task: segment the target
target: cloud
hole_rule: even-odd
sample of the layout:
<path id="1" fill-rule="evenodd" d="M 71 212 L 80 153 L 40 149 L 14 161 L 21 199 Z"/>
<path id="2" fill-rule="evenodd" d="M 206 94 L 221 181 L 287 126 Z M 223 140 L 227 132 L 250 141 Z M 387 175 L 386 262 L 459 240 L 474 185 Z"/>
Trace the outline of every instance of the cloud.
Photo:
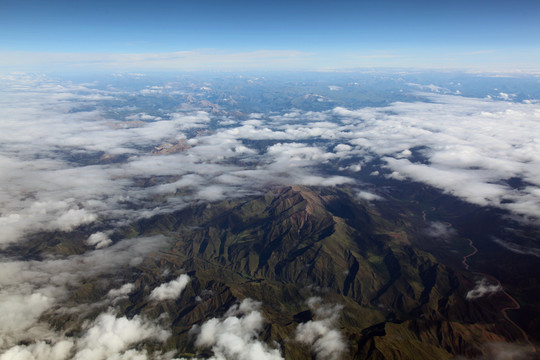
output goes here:
<path id="1" fill-rule="evenodd" d="M 189 276 L 185 274 L 181 274 L 178 278 L 167 283 L 162 284 L 158 287 L 154 289 L 151 293 L 149 297 L 150 300 L 160 301 L 169 300 L 173 300 L 179 297 L 184 289 L 185 289 L 190 280 Z"/>
<path id="2" fill-rule="evenodd" d="M 443 240 L 447 240 L 457 235 L 457 231 L 451 227 L 451 224 L 437 221 L 429 222 L 428 228 L 424 229 L 424 233 L 429 236 L 438 239 Z"/>
<path id="3" fill-rule="evenodd" d="M 83 307 L 70 308 L 66 307 L 57 308 L 68 298 L 69 293 L 68 288 L 79 285 L 86 279 L 99 277 L 100 275 L 113 273 L 120 267 L 138 265 L 144 256 L 157 249 L 164 243 L 164 236 L 137 238 L 120 241 L 109 247 L 91 251 L 82 255 L 69 256 L 63 259 L 51 259 L 23 261 L 9 261 L 4 259 L 0 264 L 0 310 L 5 314 L 7 321 L 0 322 L 0 349 L 12 346 L 23 340 L 37 340 L 49 337 L 51 333 L 48 324 L 40 322 L 40 316 L 45 312 L 53 309 L 57 311 L 82 315 L 92 310 L 92 306 L 101 304 L 79 304 Z M 118 297 L 122 296 L 130 288 L 122 288 L 111 293 Z"/>
<path id="4" fill-rule="evenodd" d="M 336 322 L 343 307 L 340 305 L 329 306 L 322 303 L 322 299 L 318 297 L 312 297 L 307 300 L 308 307 L 315 313 L 317 319 L 302 323 L 298 325 L 295 331 L 295 340 L 299 342 L 310 346 L 310 349 L 317 359 L 325 359 L 334 360 L 339 359 L 342 353 L 346 351 L 347 345 L 343 334 L 338 330 L 334 328 Z"/>
<path id="5" fill-rule="evenodd" d="M 371 192 L 365 191 L 360 191 L 355 195 L 359 198 L 368 201 L 381 200 L 384 198 L 380 196 Z"/>
<path id="6" fill-rule="evenodd" d="M 264 327 L 264 319 L 260 311 L 261 303 L 248 298 L 243 300 L 240 304 L 233 305 L 222 318 L 214 318 L 207 321 L 200 325 L 193 328 L 190 333 L 196 336 L 195 345 L 201 348 L 210 348 L 214 354 L 210 359 L 247 360 L 282 360 L 283 358 L 280 353 L 279 349 L 272 349 L 258 338 Z"/>
<path id="7" fill-rule="evenodd" d="M 108 235 L 102 232 L 98 232 L 93 234 L 87 239 L 86 243 L 91 246 L 95 246 L 96 250 L 97 249 L 109 246 L 112 242 L 112 241 L 108 236 Z"/>
<path id="8" fill-rule="evenodd" d="M 10 338 L 25 334 L 29 329 L 32 336 L 34 332 L 42 331 L 43 326 L 38 325 L 38 329 L 32 330 L 38 322 L 40 316 L 53 305 L 54 299 L 39 292 L 22 294 L 20 293 L 8 293 L 9 289 L 3 289 L 0 293 L 0 310 L 3 315 L 3 319 L 0 325 L 0 333 L 2 336 L 2 340 L 0 340 L 0 349 L 11 344 Z"/>
<path id="9" fill-rule="evenodd" d="M 83 54 L 73 53 L 27 52 L 4 52 L 0 54 L 0 67 L 7 67 L 17 69 L 31 69 L 39 71 L 49 71 L 56 69 L 77 71 L 82 68 L 119 71 L 140 69 L 181 70 L 213 70 L 220 69 L 224 70 L 253 68 L 260 69 L 280 69 L 305 68 L 305 61 L 309 59 L 318 59 L 313 54 L 292 50 L 262 50 L 247 52 L 228 52 L 213 50 L 195 50 L 164 53 L 135 53 L 127 54 L 105 53 L 87 53 Z"/>
<path id="10" fill-rule="evenodd" d="M 432 185 L 472 203 L 503 208 L 526 217 L 540 217 L 540 197 L 536 190 L 540 184 L 539 180 L 540 159 L 537 155 L 540 149 L 540 144 L 533 134 L 540 132 L 540 114 L 535 105 L 449 95 L 423 94 L 429 102 L 404 103 L 398 102 L 386 107 L 355 110 L 335 108 L 333 112 L 353 134 L 348 143 L 366 148 L 382 158 L 397 179 L 410 179 Z M 531 186 L 513 187 L 507 182 L 512 178 L 518 178 Z M 403 158 L 404 151 L 411 151 L 407 158 Z M 419 160 L 409 156 L 414 154 Z"/>
<path id="11" fill-rule="evenodd" d="M 67 360 L 72 353 L 72 349 L 74 345 L 71 340 L 62 340 L 53 344 L 43 341 L 38 341 L 29 345 L 19 345 L 11 348 L 0 356 L 0 360 Z"/>
<path id="12" fill-rule="evenodd" d="M 21 75 L 17 77 L 8 77 L 2 86 L 4 96 L 0 100 L 5 118 L 0 124 L 0 181 L 6 185 L 0 195 L 3 210 L 0 216 L 0 224 L 4 230 L 0 236 L 0 245 L 7 245 L 36 230 L 57 230 L 68 231 L 76 227 L 94 222 L 100 217 L 129 218 L 140 216 L 128 210 L 120 211 L 126 199 L 136 203 L 147 196 L 148 191 L 132 183 L 134 178 L 156 175 L 150 171 L 160 165 L 160 161 L 154 157 L 155 164 L 148 168 L 134 166 L 150 154 L 143 149 L 186 138 L 181 130 L 207 126 L 209 115 L 203 111 L 176 113 L 164 113 L 161 117 L 138 113 L 131 115 L 144 122 L 127 126 L 124 118 L 116 119 L 105 118 L 99 110 L 87 110 L 79 111 L 79 107 L 95 107 L 98 101 L 115 99 L 111 92 L 93 89 L 67 83 L 58 83 L 39 77 Z M 120 155 L 131 156 L 133 166 L 121 162 L 111 164 L 106 161 Z M 81 164 L 72 158 L 96 157 L 102 160 L 102 164 Z"/>
<path id="13" fill-rule="evenodd" d="M 137 315 L 130 319 L 124 317 L 118 317 L 112 312 L 101 314 L 92 322 L 86 326 L 86 332 L 77 342 L 77 351 L 73 359 L 80 360 L 110 359 L 115 356 L 125 353 L 130 359 L 142 353 L 139 351 L 125 352 L 130 346 L 141 342 L 148 339 L 152 339 L 163 342 L 172 334 L 168 331 L 163 329 L 149 320 Z"/>
<path id="14" fill-rule="evenodd" d="M 472 300 L 486 296 L 491 295 L 500 291 L 502 291 L 502 287 L 498 284 L 494 285 L 495 284 L 490 284 L 486 278 L 482 278 L 482 279 L 477 281 L 475 287 L 466 294 L 466 300 Z"/>
<path id="15" fill-rule="evenodd" d="M 524 246 L 506 241 L 496 237 L 493 237 L 492 240 L 496 243 L 509 250 L 515 253 L 523 255 L 531 255 L 536 257 L 540 257 L 540 249 L 529 247 Z"/>
<path id="16" fill-rule="evenodd" d="M 100 314 L 97 318 L 90 322 L 83 324 L 83 333 L 81 337 L 65 337 L 58 334 L 56 339 L 50 339 L 46 341 L 36 341 L 28 345 L 21 345 L 13 346 L 0 356 L 0 360 L 63 360 L 67 359 L 84 360 L 131 359 L 144 360 L 148 359 L 146 350 L 129 349 L 133 346 L 147 340 L 163 342 L 171 335 L 170 331 L 163 329 L 152 321 L 137 315 L 130 319 L 124 316 L 117 317 L 112 309 L 107 312 Z"/>
<path id="17" fill-rule="evenodd" d="M 486 351 L 486 355 L 484 359 L 502 360 L 517 359 L 527 360 L 528 359 L 533 359 L 537 356 L 536 351 L 532 351 L 530 347 L 525 345 L 518 344 L 512 343 L 489 343 L 484 346 Z"/>
<path id="18" fill-rule="evenodd" d="M 450 92 L 448 89 L 437 86 L 433 84 L 428 85 L 424 85 L 415 83 L 408 83 L 407 85 L 412 87 L 416 87 L 422 90 L 430 90 L 430 91 L 438 93 L 443 92 Z"/>
<path id="19" fill-rule="evenodd" d="M 506 101 L 512 100 L 510 99 L 513 98 L 517 95 L 513 94 L 509 94 L 502 92 L 500 92 L 499 95 L 500 98 Z"/>
<path id="20" fill-rule="evenodd" d="M 112 289 L 108 292 L 107 297 L 112 299 L 117 300 L 124 298 L 125 298 L 131 293 L 132 293 L 136 286 L 132 283 L 128 283 L 121 286 L 120 288 L 116 289 Z"/>

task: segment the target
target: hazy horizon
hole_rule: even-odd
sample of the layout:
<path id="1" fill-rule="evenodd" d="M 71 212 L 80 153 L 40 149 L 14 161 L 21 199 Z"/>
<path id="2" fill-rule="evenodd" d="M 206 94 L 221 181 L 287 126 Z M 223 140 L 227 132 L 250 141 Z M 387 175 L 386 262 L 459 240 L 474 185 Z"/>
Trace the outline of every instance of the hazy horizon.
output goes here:
<path id="1" fill-rule="evenodd" d="M 251 1 L 157 1 L 150 3 L 141 1 L 89 2 L 47 1 L 10 1 L 0 2 L 0 71 L 36 71 L 53 72 L 191 70 L 273 70 L 336 71 L 360 68 L 382 68 L 451 69 L 496 72 L 539 72 L 539 53 L 540 24 L 537 20 L 540 4 L 534 0 L 504 1 L 468 1 L 438 2 L 419 0 L 407 2 L 389 0 L 373 3 L 358 1 L 289 1 L 285 2 Z"/>

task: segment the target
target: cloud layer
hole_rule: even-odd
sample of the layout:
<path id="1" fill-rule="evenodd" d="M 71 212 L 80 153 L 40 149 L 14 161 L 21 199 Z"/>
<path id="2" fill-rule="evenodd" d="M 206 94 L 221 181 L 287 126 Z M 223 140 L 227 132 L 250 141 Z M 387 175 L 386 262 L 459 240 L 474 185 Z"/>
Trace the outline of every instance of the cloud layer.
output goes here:
<path id="1" fill-rule="evenodd" d="M 178 112 L 163 110 L 159 117 L 134 108 L 131 115 L 109 119 L 99 107 L 100 102 L 124 101 L 124 93 L 24 76 L 4 77 L 1 102 L 4 120 L 0 124 L 0 181 L 3 185 L 0 197 L 2 207 L 0 244 L 10 244 L 32 230 L 68 230 L 103 219 L 122 221 L 170 210 L 197 199 L 214 200 L 256 192 L 269 185 L 281 184 L 332 185 L 355 183 L 355 175 L 366 162 L 379 159 L 383 165 L 380 173 L 396 179 L 410 179 L 428 184 L 475 204 L 499 207 L 524 217 L 540 218 L 540 143 L 535 134 L 540 133 L 540 111 L 534 102 L 522 103 L 425 93 L 426 102 L 396 103 L 386 107 L 355 110 L 339 108 L 323 112 L 294 111 L 270 115 L 258 114 L 222 127 L 210 128 L 214 116 L 204 111 Z M 183 192 L 183 197 L 169 197 L 160 203 L 152 201 L 158 196 Z M 107 241 L 94 235 L 88 242 L 96 246 L 107 246 Z M 370 200 L 378 199 L 377 195 L 359 191 L 359 197 Z M 150 185 L 140 186 L 141 179 L 151 179 Z M 321 168 L 334 168 L 331 176 Z M 188 132 L 199 128 L 196 137 Z M 156 152 L 151 149 L 175 149 Z"/>

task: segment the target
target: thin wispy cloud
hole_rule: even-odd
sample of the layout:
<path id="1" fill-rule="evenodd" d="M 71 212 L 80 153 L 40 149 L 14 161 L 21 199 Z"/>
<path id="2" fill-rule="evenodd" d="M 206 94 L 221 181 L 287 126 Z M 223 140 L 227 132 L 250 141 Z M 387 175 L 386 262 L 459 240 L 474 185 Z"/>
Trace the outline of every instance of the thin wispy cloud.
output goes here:
<path id="1" fill-rule="evenodd" d="M 312 62 L 315 67 L 317 58 L 314 53 L 292 50 L 260 50 L 244 52 L 234 52 L 208 49 L 204 50 L 182 51 L 166 53 L 141 53 L 123 54 L 113 53 L 45 53 L 23 52 L 0 52 L 0 69 L 14 66 L 21 69 L 29 69 L 45 71 L 60 69 L 75 71 L 86 69 L 115 71 L 129 69 L 162 70 L 197 70 L 260 69 L 266 68 L 274 70 L 299 69 L 307 62 Z"/>

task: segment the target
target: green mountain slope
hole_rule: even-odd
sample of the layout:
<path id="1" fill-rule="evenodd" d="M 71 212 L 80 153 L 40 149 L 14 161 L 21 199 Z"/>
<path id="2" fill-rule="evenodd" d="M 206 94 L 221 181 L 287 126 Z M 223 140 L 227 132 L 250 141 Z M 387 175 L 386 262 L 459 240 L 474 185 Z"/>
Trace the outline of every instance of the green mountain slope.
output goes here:
<path id="1" fill-rule="evenodd" d="M 141 306 L 137 311 L 167 312 L 174 320 L 176 337 L 172 346 L 191 352 L 195 351 L 186 334 L 192 325 L 224 312 L 236 299 L 251 298 L 261 301 L 269 323 L 265 335 L 266 339 L 277 341 L 290 358 L 309 358 L 309 351 L 288 340 L 294 337 L 294 330 L 308 309 L 304 300 L 313 295 L 323 297 L 326 302 L 345 305 L 337 325 L 349 338 L 350 357 L 357 358 L 392 359 L 452 358 L 457 354 L 475 356 L 484 353 L 484 344 L 512 339 L 516 334 L 496 323 L 499 315 L 496 310 L 487 306 L 480 307 L 465 300 L 466 286 L 472 282 L 470 274 L 456 272 L 437 262 L 432 256 L 413 247 L 408 237 L 410 232 L 402 218 L 383 219 L 373 206 L 357 201 L 347 189 L 314 189 L 295 186 L 273 191 L 264 196 L 195 206 L 173 214 L 163 215 L 141 222 L 127 230 L 138 235 L 164 234 L 173 239 L 168 247 L 155 257 L 153 267 L 183 269 L 194 278 L 191 287 L 193 297 L 204 289 L 213 291 L 214 296 L 194 305 L 186 294 L 180 302 L 160 305 L 159 309 L 150 309 L 151 305 Z"/>

